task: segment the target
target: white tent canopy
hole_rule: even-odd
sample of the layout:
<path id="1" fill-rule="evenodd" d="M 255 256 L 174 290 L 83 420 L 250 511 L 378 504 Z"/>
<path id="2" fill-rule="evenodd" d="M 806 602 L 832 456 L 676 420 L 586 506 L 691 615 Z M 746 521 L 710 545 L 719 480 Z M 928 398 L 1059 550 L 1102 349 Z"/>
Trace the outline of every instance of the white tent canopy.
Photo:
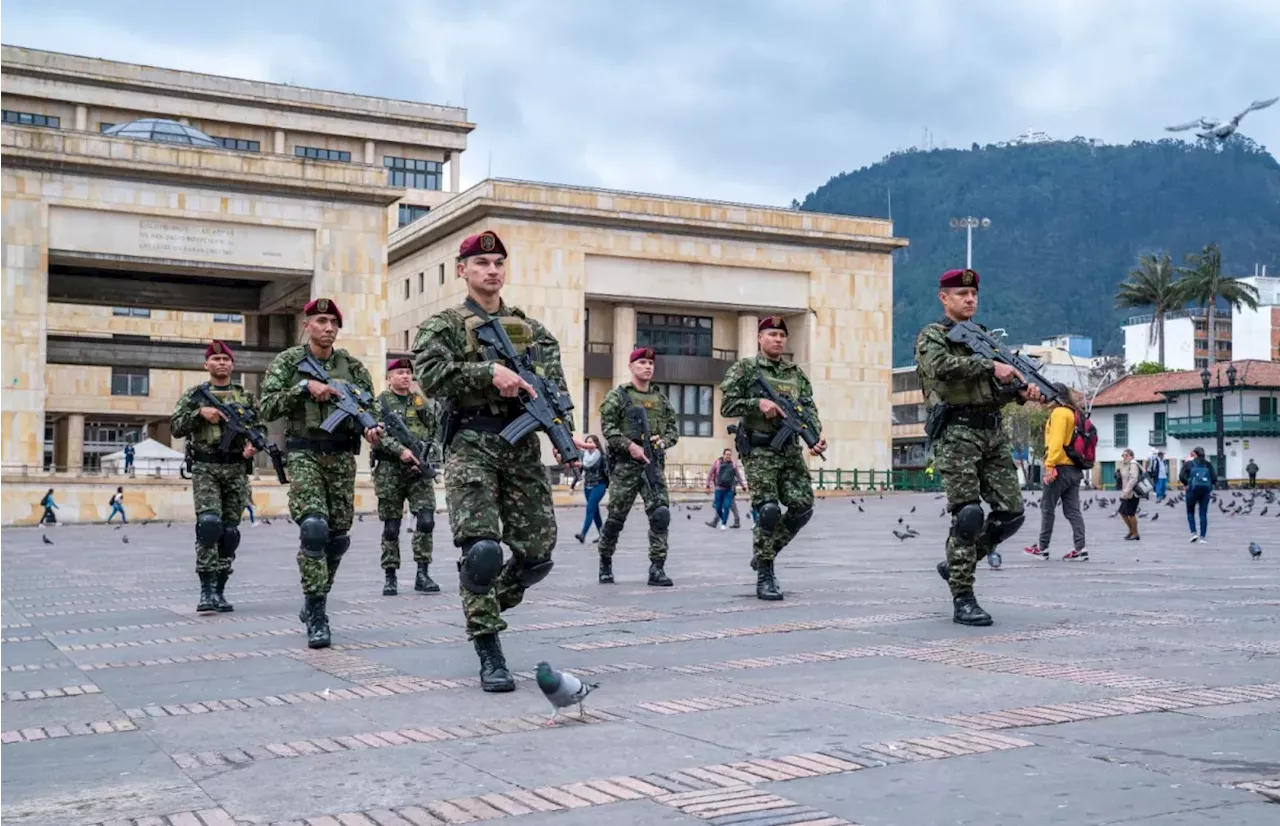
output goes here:
<path id="1" fill-rule="evenodd" d="M 163 474 L 177 473 L 185 458 L 183 454 L 153 439 L 148 438 L 135 445 L 134 468 L 136 474 L 153 474 L 158 470 Z M 105 473 L 123 473 L 125 458 L 124 449 L 102 457 L 101 464 Z"/>

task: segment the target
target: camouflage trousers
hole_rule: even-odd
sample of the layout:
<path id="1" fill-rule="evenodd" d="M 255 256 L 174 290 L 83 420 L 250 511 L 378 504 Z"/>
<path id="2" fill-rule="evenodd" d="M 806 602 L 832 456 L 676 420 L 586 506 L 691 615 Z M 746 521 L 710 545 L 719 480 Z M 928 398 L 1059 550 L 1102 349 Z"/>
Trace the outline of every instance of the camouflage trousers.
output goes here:
<path id="1" fill-rule="evenodd" d="M 621 532 L 637 495 L 642 497 L 646 515 L 651 514 L 657 507 L 670 505 L 667 484 L 659 462 L 659 484 L 652 489 L 645 483 L 644 466 L 628 458 L 617 457 L 612 464 L 613 469 L 609 479 L 608 516 L 601 531 L 598 550 L 601 558 L 610 559 L 613 555 Z M 668 527 L 659 531 L 650 526 L 648 530 L 648 555 L 651 562 L 664 563 L 668 555 Z"/>
<path id="2" fill-rule="evenodd" d="M 813 507 L 814 498 L 812 485 L 802 449 L 796 443 L 777 451 L 767 447 L 755 447 L 743 460 L 753 510 L 757 512 L 765 502 L 774 501 L 785 507 L 788 514 L 795 509 L 805 510 Z M 769 535 L 760 530 L 758 516 L 753 531 L 753 552 L 756 560 L 764 562 L 773 561 L 777 555 L 796 535 L 784 517 Z"/>
<path id="3" fill-rule="evenodd" d="M 974 541 L 965 541 L 954 535 L 954 516 L 965 504 L 976 504 L 985 499 L 993 513 L 1002 512 L 1006 519 L 1021 514 L 1024 509 L 1009 439 L 1003 427 L 976 429 L 953 423 L 934 444 L 934 468 L 940 474 L 947 498 L 947 506 L 953 518 L 953 528 L 945 546 L 950 575 L 949 585 L 953 596 L 973 593 L 977 563 L 995 549 L 982 533 Z"/>
<path id="4" fill-rule="evenodd" d="M 489 538 L 506 543 L 512 553 L 490 592 L 478 595 L 459 587 L 469 638 L 497 633 L 507 629 L 501 613 L 521 603 L 525 589 L 517 577 L 523 568 L 550 558 L 558 535 L 552 503 L 552 491 L 547 471 L 542 462 L 540 438 L 534 433 L 512 446 L 496 434 L 465 430 L 458 433 L 447 448 L 444 471 L 449 518 L 455 545 L 463 548 L 470 540 Z"/>
<path id="5" fill-rule="evenodd" d="M 416 520 L 416 515 L 424 510 L 434 514 L 436 505 L 435 492 L 432 481 L 420 475 L 413 474 L 399 460 L 379 458 L 373 477 L 378 504 L 378 516 L 381 521 L 402 520 L 404 513 L 404 504 L 408 502 L 410 518 Z M 418 530 L 415 523 L 412 544 L 414 562 L 429 564 L 432 560 L 433 537 L 430 532 Z M 381 568 L 386 569 L 400 569 L 400 540 L 398 532 L 393 539 L 384 533 L 381 542 Z"/>
<path id="6" fill-rule="evenodd" d="M 335 532 L 347 532 L 350 528 L 354 518 L 355 457 L 349 453 L 324 454 L 301 450 L 289 451 L 287 459 L 288 474 L 290 478 L 289 506 L 291 516 L 295 522 L 300 522 L 306 515 L 313 514 L 326 518 L 331 538 Z M 324 559 L 308 557 L 299 550 L 297 558 L 303 593 L 310 596 L 327 595 L 330 589 L 341 555 L 328 554 Z"/>
<path id="7" fill-rule="evenodd" d="M 198 462 L 192 464 L 192 486 L 195 514 L 216 513 L 225 528 L 239 525 L 246 505 L 251 499 L 250 486 L 244 463 L 221 464 Z M 230 575 L 234 558 L 234 552 L 229 556 L 220 556 L 217 544 L 204 546 L 196 539 L 196 573 L 225 572 Z"/>

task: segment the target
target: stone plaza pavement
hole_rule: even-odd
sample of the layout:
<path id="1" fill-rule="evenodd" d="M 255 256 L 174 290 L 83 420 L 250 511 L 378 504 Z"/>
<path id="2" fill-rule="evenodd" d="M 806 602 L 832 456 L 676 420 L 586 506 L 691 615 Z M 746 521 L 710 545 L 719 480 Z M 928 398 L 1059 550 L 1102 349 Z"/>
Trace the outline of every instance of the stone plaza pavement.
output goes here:
<path id="1" fill-rule="evenodd" d="M 413 594 L 411 568 L 402 569 L 400 597 L 380 597 L 377 522 L 367 515 L 357 526 L 330 603 L 335 645 L 328 652 L 308 652 L 297 615 L 296 528 L 282 520 L 245 528 L 229 596 L 235 613 L 199 616 L 190 523 L 5 530 L 3 534 L 3 812 L 15 826 L 288 824 L 386 826 L 503 821 L 519 826 L 644 824 L 932 826 L 936 824 L 1277 825 L 1280 808 L 1280 505 L 1230 518 L 1214 507 L 1209 544 L 1189 545 L 1182 508 L 1147 504 L 1142 542 L 1124 542 L 1112 508 L 1094 504 L 1088 512 L 1091 562 L 1063 562 L 1071 531 L 1059 515 L 1052 562 L 1023 555 L 1038 529 L 1038 510 L 1005 549 L 1002 570 L 979 569 L 979 598 L 997 620 L 985 630 L 953 625 L 946 588 L 935 573 L 948 523 L 934 494 L 866 495 L 820 500 L 814 520 L 778 563 L 786 602 L 756 601 L 747 530 L 714 531 L 702 525 L 710 510 L 676 509 L 668 569 L 676 588 L 646 588 L 643 515 L 634 511 L 615 559 L 618 584 L 599 587 L 593 546 L 573 541 L 582 509 L 562 510 L 556 570 L 511 613 L 503 644 L 520 684 L 514 694 L 486 695 L 478 689 L 476 656 L 464 637 L 451 548 L 442 516 L 436 532 L 438 595 Z M 544 727 L 550 709 L 530 677 L 541 659 L 599 681 L 584 719 Z M 908 525 L 921 535 L 901 541 L 892 534 Z M 1250 540 L 1264 546 L 1261 560 L 1249 558 Z"/>

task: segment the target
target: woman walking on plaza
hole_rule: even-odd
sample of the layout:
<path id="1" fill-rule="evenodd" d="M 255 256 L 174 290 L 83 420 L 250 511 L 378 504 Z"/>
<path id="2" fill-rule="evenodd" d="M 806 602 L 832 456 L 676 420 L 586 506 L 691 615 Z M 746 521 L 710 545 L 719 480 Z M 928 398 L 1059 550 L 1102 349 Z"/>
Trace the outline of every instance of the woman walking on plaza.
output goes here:
<path id="1" fill-rule="evenodd" d="M 586 510 L 582 530 L 574 536 L 581 543 L 585 543 L 587 533 L 593 523 L 597 529 L 597 539 L 602 526 L 602 518 L 600 512 L 600 506 L 608 487 L 608 472 L 607 461 L 599 438 L 595 435 L 590 435 L 586 438 L 593 446 L 584 452 L 582 461 L 583 471 L 583 491 L 586 498 Z"/>
<path id="2" fill-rule="evenodd" d="M 1120 484 L 1120 504 L 1119 513 L 1128 529 L 1128 534 L 1125 538 L 1126 541 L 1136 541 L 1140 539 L 1137 521 L 1137 513 L 1139 502 L 1139 498 L 1136 487 L 1141 477 L 1141 470 L 1134 458 L 1133 450 L 1127 449 L 1122 452 L 1122 461 L 1118 469 Z"/>
<path id="3" fill-rule="evenodd" d="M 1083 470 L 1068 456 L 1066 448 L 1072 439 L 1078 422 L 1084 419 L 1078 394 L 1063 384 L 1056 384 L 1060 401 L 1052 401 L 1050 415 L 1045 427 L 1046 458 L 1044 464 L 1044 484 L 1041 505 L 1041 528 L 1038 543 L 1025 549 L 1028 554 L 1046 559 L 1054 525 L 1057 505 L 1061 502 L 1063 514 L 1072 527 L 1073 549 L 1062 557 L 1066 560 L 1087 560 L 1085 525 L 1080 504 L 1080 486 L 1083 479 Z"/>
<path id="4" fill-rule="evenodd" d="M 1214 489 L 1218 482 L 1216 471 L 1205 457 L 1205 450 L 1201 447 L 1196 447 L 1180 471 L 1179 482 L 1185 486 L 1186 513 L 1190 531 L 1190 539 L 1192 543 L 1204 541 L 1206 536 L 1208 508 Z M 1196 514 L 1197 509 L 1199 514 L 1199 528 L 1197 533 Z"/>
<path id="5" fill-rule="evenodd" d="M 39 504 L 44 510 L 41 518 L 38 524 L 42 526 L 48 524 L 57 525 L 57 519 L 54 512 L 58 507 L 54 501 L 54 489 L 50 488 Z"/>

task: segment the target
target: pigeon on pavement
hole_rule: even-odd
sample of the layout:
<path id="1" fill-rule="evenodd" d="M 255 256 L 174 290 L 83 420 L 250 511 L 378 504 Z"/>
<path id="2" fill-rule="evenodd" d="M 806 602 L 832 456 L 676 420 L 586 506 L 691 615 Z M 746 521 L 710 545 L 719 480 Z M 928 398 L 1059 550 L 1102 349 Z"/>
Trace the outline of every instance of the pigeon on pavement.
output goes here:
<path id="1" fill-rule="evenodd" d="M 585 714 L 583 710 L 583 702 L 592 691 L 599 687 L 599 683 L 585 683 L 571 673 L 555 671 L 547 662 L 543 661 L 536 664 L 536 682 L 544 695 L 553 707 L 553 714 L 546 725 L 555 725 L 559 710 L 576 704 L 579 709 L 580 719 L 585 720 Z"/>

